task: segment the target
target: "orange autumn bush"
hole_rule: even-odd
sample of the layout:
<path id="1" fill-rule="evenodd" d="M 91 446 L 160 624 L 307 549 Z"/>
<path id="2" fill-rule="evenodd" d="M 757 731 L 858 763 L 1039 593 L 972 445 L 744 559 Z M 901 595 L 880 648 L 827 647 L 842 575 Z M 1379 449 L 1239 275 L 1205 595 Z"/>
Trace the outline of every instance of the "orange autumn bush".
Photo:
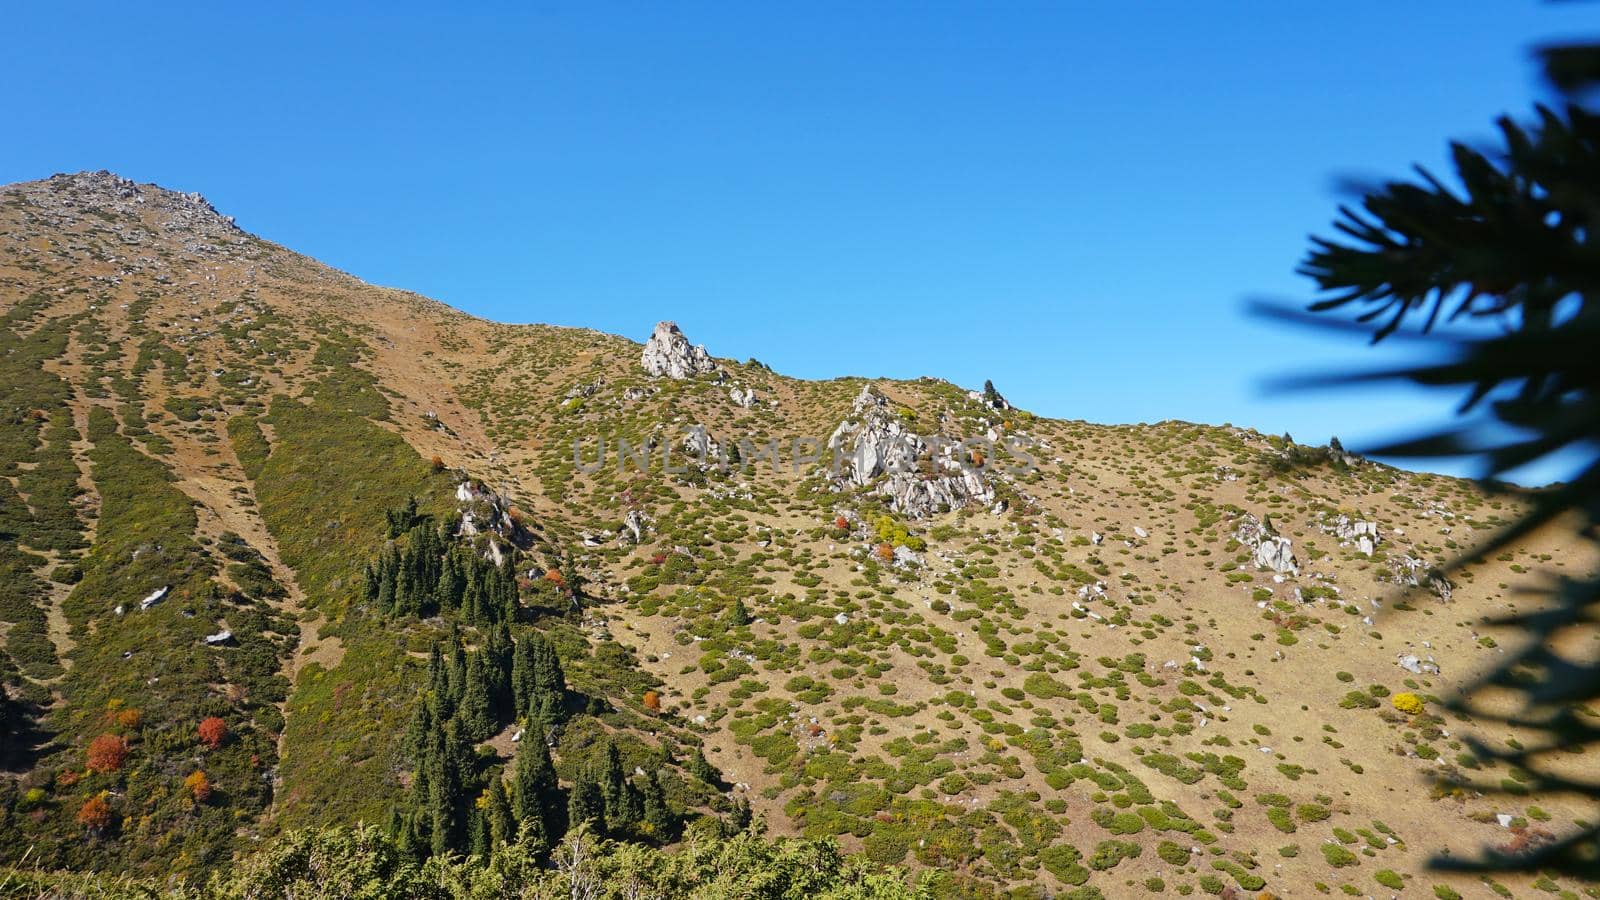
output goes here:
<path id="1" fill-rule="evenodd" d="M 213 790 L 205 771 L 197 770 L 185 778 L 183 783 L 186 790 L 188 790 L 196 803 L 204 803 L 211 795 Z"/>
<path id="2" fill-rule="evenodd" d="M 112 823 L 112 812 L 102 793 L 92 797 L 82 805 L 76 815 L 76 821 L 81 825 L 94 831 L 102 831 Z"/>
<path id="3" fill-rule="evenodd" d="M 121 769 L 129 752 L 128 744 L 125 739 L 117 735 L 105 734 L 94 739 L 90 744 L 87 751 L 87 765 L 92 771 L 103 774 L 115 772 Z"/>

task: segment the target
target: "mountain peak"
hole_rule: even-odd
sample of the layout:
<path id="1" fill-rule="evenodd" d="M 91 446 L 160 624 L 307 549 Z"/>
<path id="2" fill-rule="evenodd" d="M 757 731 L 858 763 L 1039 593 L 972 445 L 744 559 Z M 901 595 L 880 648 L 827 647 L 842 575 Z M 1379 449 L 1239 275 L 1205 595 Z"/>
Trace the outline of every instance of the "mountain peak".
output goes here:
<path id="1" fill-rule="evenodd" d="M 105 170 L 55 174 L 46 179 L 0 186 L 0 199 L 29 206 L 38 225 L 49 228 L 70 229 L 74 222 L 89 216 L 112 225 L 114 231 L 125 223 L 130 226 L 136 221 L 164 232 L 183 235 L 190 239 L 202 238 L 229 243 L 241 243 L 247 234 L 235 224 L 233 217 L 221 214 L 202 194 L 172 190 L 153 184 L 142 184 Z"/>

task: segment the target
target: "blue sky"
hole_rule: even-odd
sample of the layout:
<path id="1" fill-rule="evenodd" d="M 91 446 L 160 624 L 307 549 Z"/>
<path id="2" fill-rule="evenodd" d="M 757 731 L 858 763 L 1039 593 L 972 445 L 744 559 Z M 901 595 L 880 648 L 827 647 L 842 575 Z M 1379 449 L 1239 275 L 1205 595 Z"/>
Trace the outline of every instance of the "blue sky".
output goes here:
<path id="1" fill-rule="evenodd" d="M 1438 168 L 1450 137 L 1488 138 L 1495 114 L 1525 111 L 1539 91 L 1528 49 L 1543 40 L 1596 30 L 1591 5 L 1447 2 L 1305 4 L 1087 3 L 526 4 L 448 14 L 440 4 L 385 3 L 338 12 L 288 5 L 27 4 L 5 12 L 12 39 L 0 61 L 13 131 L 0 142 L 0 182 L 93 168 L 204 194 L 248 229 L 374 282 L 416 290 L 487 318 L 591 327 L 643 340 L 657 319 L 672 318 L 715 355 L 759 359 L 789 376 L 940 376 L 971 387 L 990 377 L 1015 403 L 1044 414 L 1106 423 L 1177 419 L 1247 425 L 1317 443 L 1336 433 L 1349 445 L 1415 430 L 1447 413 L 1452 397 L 1395 390 L 1273 396 L 1261 387 L 1271 375 L 1385 362 L 1359 340 L 1333 340 L 1248 318 L 1246 297 L 1306 301 L 1311 285 L 1292 273 L 1312 232 L 1326 232 L 1343 176 L 1402 175 L 1413 161 Z"/>

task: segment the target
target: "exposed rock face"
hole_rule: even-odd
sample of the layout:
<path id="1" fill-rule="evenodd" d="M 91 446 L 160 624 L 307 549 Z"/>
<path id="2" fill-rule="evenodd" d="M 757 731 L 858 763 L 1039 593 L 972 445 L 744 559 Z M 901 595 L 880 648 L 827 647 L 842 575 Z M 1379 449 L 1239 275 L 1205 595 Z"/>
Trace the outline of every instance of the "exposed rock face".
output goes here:
<path id="1" fill-rule="evenodd" d="M 1298 564 L 1293 552 L 1291 540 L 1278 535 L 1268 522 L 1263 522 L 1246 513 L 1234 536 L 1242 543 L 1252 548 L 1254 562 L 1257 566 L 1282 574 L 1299 575 Z"/>
<path id="2" fill-rule="evenodd" d="M 912 519 L 925 518 L 942 511 L 962 508 L 970 503 L 992 504 L 996 498 L 992 487 L 978 469 L 968 466 L 958 455 L 954 444 L 945 444 L 932 451 L 927 441 L 908 430 L 889 407 L 887 399 L 869 386 L 865 386 L 852 405 L 852 418 L 841 423 L 827 442 L 839 464 L 834 474 L 838 486 L 863 488 L 875 484 L 877 492 L 889 498 L 891 509 Z"/>
<path id="3" fill-rule="evenodd" d="M 729 395 L 730 399 L 734 404 L 743 408 L 752 408 L 756 403 L 756 397 L 753 389 L 743 389 L 739 387 L 734 387 L 729 390 Z"/>
<path id="4" fill-rule="evenodd" d="M 718 366 L 708 355 L 703 345 L 693 347 L 674 322 L 662 321 L 657 324 L 652 335 L 644 347 L 641 358 L 642 367 L 651 376 L 684 379 L 716 371 Z"/>
<path id="5" fill-rule="evenodd" d="M 506 557 L 506 546 L 525 547 L 529 543 L 527 534 L 511 514 L 511 504 L 506 498 L 484 485 L 470 481 L 464 481 L 458 487 L 456 496 L 460 509 L 460 519 L 457 534 L 466 537 L 483 537 L 474 543 L 480 546 L 483 557 L 500 566 Z"/>

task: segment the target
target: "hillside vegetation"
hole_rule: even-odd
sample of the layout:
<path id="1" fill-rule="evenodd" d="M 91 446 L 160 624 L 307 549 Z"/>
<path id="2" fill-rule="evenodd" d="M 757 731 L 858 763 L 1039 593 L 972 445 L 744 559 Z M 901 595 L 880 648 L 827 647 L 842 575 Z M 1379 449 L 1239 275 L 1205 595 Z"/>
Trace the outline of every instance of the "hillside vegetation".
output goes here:
<path id="1" fill-rule="evenodd" d="M 1394 469 L 1326 446 L 1227 425 L 1102 426 L 1015 410 L 993 386 L 973 391 L 934 379 L 804 381 L 697 351 L 664 322 L 646 345 L 585 330 L 487 323 L 415 295 L 371 286 L 242 231 L 197 196 L 88 172 L 0 188 L 0 719 L 5 731 L 0 823 L 0 894 L 256 896 L 1060 896 L 1211 895 L 1600 896 L 1594 887 L 1538 876 L 1497 881 L 1426 870 L 1430 853 L 1534 848 L 1595 812 L 1523 795 L 1517 803 L 1434 787 L 1433 777 L 1486 766 L 1462 736 L 1516 742 L 1444 711 L 1438 700 L 1497 659 L 1508 636 L 1487 625 L 1545 572 L 1588 573 L 1591 552 L 1561 534 L 1538 534 L 1447 579 L 1434 570 L 1522 508 L 1461 480 Z M 1489 772 L 1515 791 L 1526 772 Z"/>

